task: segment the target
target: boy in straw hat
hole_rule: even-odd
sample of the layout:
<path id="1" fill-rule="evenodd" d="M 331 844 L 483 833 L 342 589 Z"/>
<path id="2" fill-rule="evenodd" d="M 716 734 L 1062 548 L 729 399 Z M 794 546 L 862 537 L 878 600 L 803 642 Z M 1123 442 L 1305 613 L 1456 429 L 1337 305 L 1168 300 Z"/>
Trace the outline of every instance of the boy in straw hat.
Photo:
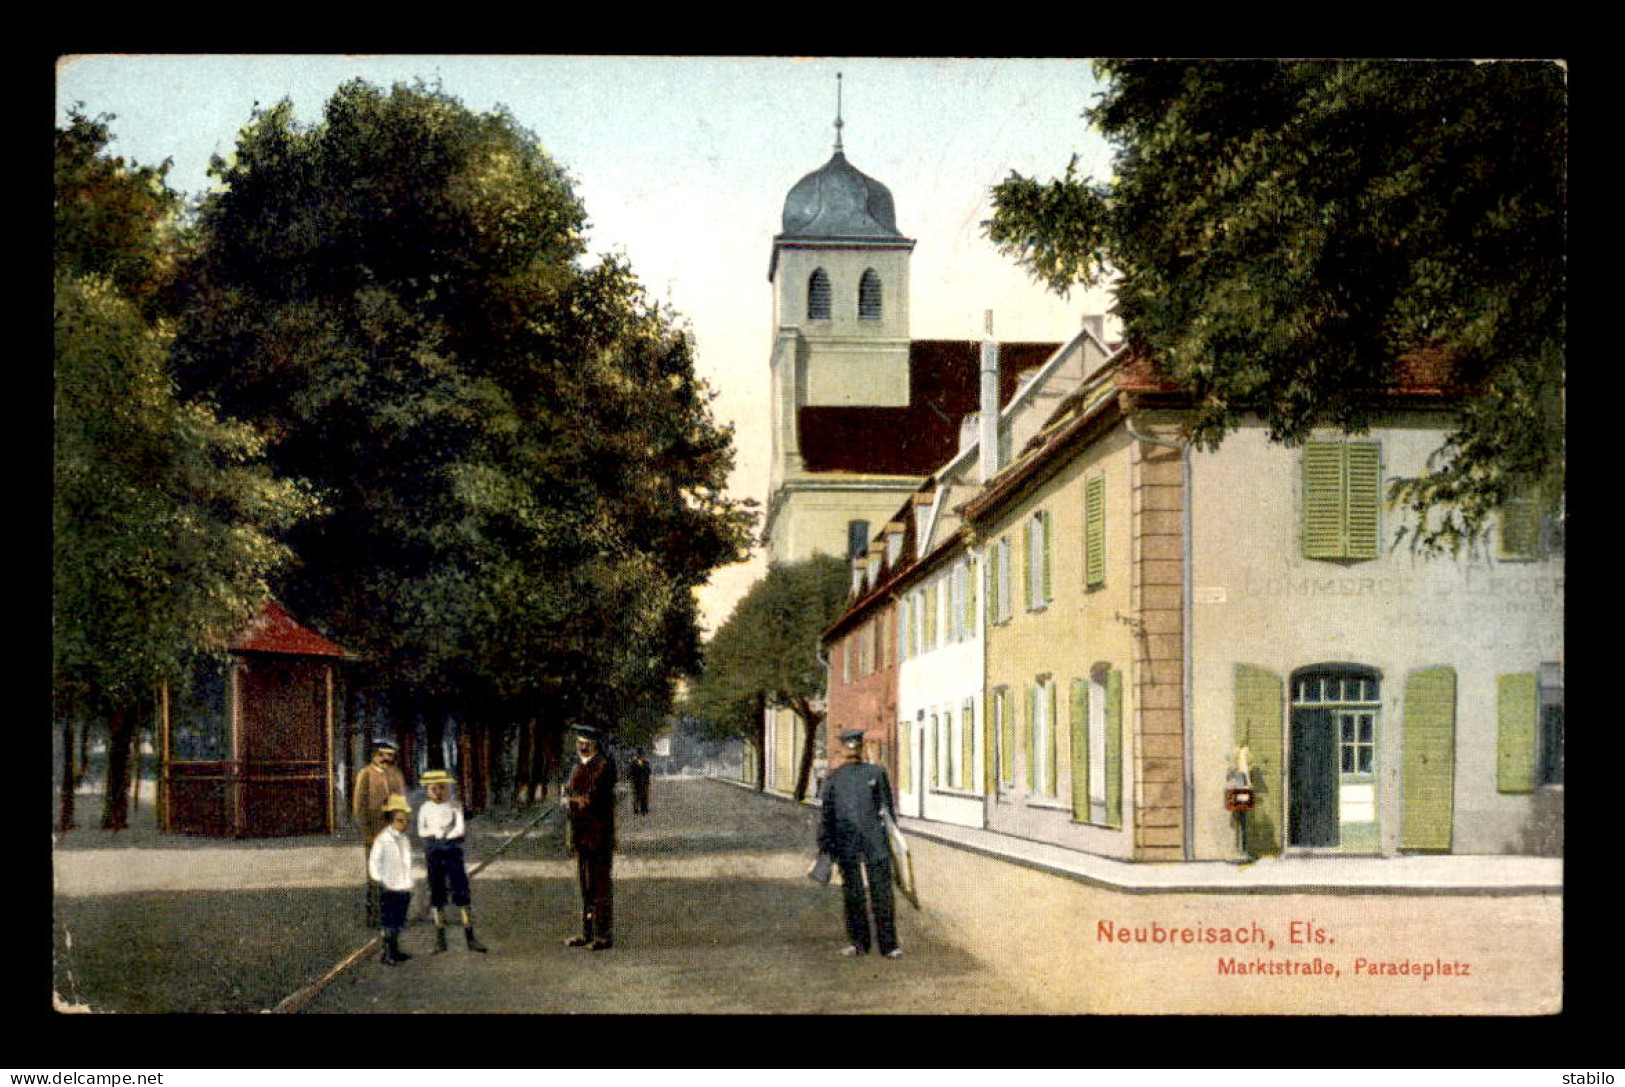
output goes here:
<path id="1" fill-rule="evenodd" d="M 413 957 L 400 950 L 399 937 L 406 920 L 412 886 L 410 841 L 407 832 L 410 822 L 410 808 L 403 796 L 391 796 L 382 809 L 389 821 L 374 841 L 369 856 L 369 876 L 380 886 L 380 918 L 384 948 L 381 962 L 392 966 Z"/>
<path id="2" fill-rule="evenodd" d="M 465 820 L 462 806 L 449 798 L 456 779 L 445 770 L 429 770 L 420 779 L 427 788 L 429 799 L 420 807 L 417 821 L 418 833 L 425 846 L 432 912 L 436 929 L 435 953 L 446 952 L 445 911 L 448 897 L 460 910 L 468 950 L 482 953 L 488 950 L 477 938 L 472 924 L 470 886 L 463 855 Z"/>

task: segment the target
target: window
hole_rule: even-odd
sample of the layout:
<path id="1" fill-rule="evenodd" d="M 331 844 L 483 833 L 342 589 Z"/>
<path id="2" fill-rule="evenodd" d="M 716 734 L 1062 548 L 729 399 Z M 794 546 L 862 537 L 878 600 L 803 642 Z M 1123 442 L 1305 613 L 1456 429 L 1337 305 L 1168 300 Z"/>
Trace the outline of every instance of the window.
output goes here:
<path id="1" fill-rule="evenodd" d="M 812 320 L 828 320 L 830 316 L 830 303 L 831 295 L 829 278 L 822 268 L 814 271 L 808 280 L 807 306 L 808 318 Z"/>
<path id="2" fill-rule="evenodd" d="M 1547 517 L 1542 500 L 1535 495 L 1520 495 L 1507 500 L 1499 510 L 1498 557 L 1505 560 L 1541 559 L 1561 546 L 1556 526 L 1556 519 Z"/>
<path id="3" fill-rule="evenodd" d="M 879 320 L 882 315 L 882 286 L 880 278 L 872 268 L 864 272 L 860 280 L 858 303 L 859 318 L 866 320 Z"/>
<path id="4" fill-rule="evenodd" d="M 1380 487 L 1381 480 L 1380 447 L 1377 443 L 1347 443 L 1309 442 L 1304 448 L 1302 549 L 1305 558 L 1331 560 L 1362 560 L 1378 558 Z"/>
<path id="5" fill-rule="evenodd" d="M 1051 601 L 1051 544 L 1051 518 L 1048 511 L 1037 511 L 1026 524 L 1026 600 L 1028 610 L 1041 609 Z"/>
<path id="6" fill-rule="evenodd" d="M 1013 789 L 1015 784 L 1014 738 L 1015 724 L 1010 704 L 1010 690 L 1001 686 L 991 692 L 993 699 L 993 724 L 997 739 L 996 749 L 997 781 L 1000 788 Z"/>
<path id="7" fill-rule="evenodd" d="M 951 570 L 948 597 L 949 614 L 947 628 L 949 641 L 955 643 L 966 639 L 966 608 L 965 601 L 967 589 L 968 571 L 965 563 L 956 563 Z"/>
<path id="8" fill-rule="evenodd" d="M 1562 785 L 1564 778 L 1563 768 L 1564 756 L 1564 713 L 1562 667 L 1559 663 L 1548 663 L 1540 665 L 1539 674 L 1540 734 L 1538 780 L 1541 785 Z"/>
<path id="9" fill-rule="evenodd" d="M 1105 584 L 1105 488 L 1103 477 L 1094 477 L 1085 483 L 1085 585 L 1091 589 Z"/>
<path id="10" fill-rule="evenodd" d="M 930 718 L 930 734 L 934 750 L 932 784 L 939 787 L 950 781 L 951 769 L 951 742 L 943 718 L 934 712 Z"/>
<path id="11" fill-rule="evenodd" d="M 1056 692 L 1054 681 L 1041 678 L 1036 685 L 1029 689 L 1029 739 L 1028 780 L 1029 792 L 1037 796 L 1054 797 L 1057 791 L 1054 720 Z"/>
<path id="12" fill-rule="evenodd" d="M 850 561 L 866 555 L 868 549 L 869 525 L 866 520 L 849 520 L 848 525 L 848 533 L 847 556 Z"/>

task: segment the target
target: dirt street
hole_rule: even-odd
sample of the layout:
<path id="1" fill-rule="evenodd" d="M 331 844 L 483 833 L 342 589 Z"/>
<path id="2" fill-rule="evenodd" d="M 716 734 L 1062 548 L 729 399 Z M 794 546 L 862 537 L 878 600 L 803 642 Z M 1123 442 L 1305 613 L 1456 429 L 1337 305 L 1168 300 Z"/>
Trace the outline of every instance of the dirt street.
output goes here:
<path id="1" fill-rule="evenodd" d="M 489 954 L 470 953 L 454 928 L 450 952 L 434 955 L 421 877 L 402 946 L 416 957 L 394 968 L 366 956 L 301 1006 L 306 1014 L 408 1012 L 589 1014 L 822 1013 L 989 1014 L 1259 1012 L 1310 1014 L 1543 1014 L 1558 1009 L 1561 991 L 1561 897 L 1554 895 L 1469 896 L 1128 894 L 921 840 L 914 852 L 924 911 L 899 901 L 903 960 L 845 959 L 839 887 L 809 882 L 817 810 L 704 779 L 656 779 L 651 814 L 637 817 L 622 803 L 615 894 L 617 947 L 598 954 L 562 945 L 579 922 L 573 869 L 556 816 L 520 836 L 534 814 L 475 819 L 470 826 L 470 867 L 508 845 L 473 881 L 477 925 Z M 156 835 L 149 826 L 116 836 L 81 829 L 56 847 L 56 993 L 62 1005 L 111 1012 L 264 1011 L 323 976 L 372 938 L 361 922 L 361 849 L 354 839 L 224 842 Z M 1369 964 L 1409 963 L 1432 972 L 1378 975 Z M 1443 962 L 1470 964 L 1468 974 L 1441 973 Z"/>

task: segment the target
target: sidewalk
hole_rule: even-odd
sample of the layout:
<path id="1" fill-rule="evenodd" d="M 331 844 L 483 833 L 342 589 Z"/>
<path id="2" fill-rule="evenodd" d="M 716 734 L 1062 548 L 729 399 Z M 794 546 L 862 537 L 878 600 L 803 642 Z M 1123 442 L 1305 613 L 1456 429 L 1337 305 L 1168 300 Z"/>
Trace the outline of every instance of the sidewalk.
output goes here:
<path id="1" fill-rule="evenodd" d="M 899 826 L 908 834 L 973 853 L 1126 893 L 1292 894 L 1313 893 L 1370 894 L 1476 894 L 1491 895 L 1562 894 L 1564 859 L 1511 855 L 1407 855 L 1394 857 L 1303 855 L 1262 858 L 1249 864 L 1213 861 L 1158 863 L 1124 862 L 990 831 L 901 816 Z M 792 798 L 763 791 L 763 795 L 790 804 Z M 817 799 L 804 802 L 816 808 Z"/>

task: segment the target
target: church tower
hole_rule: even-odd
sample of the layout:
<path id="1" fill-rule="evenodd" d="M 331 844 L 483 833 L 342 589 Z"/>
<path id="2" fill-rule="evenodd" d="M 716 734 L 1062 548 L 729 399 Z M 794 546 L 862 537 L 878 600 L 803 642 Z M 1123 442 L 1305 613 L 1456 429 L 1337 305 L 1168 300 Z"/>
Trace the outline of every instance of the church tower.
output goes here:
<path id="1" fill-rule="evenodd" d="M 816 551 L 844 553 L 847 527 L 843 521 L 839 532 L 789 533 L 782 521 L 789 512 L 784 506 L 808 472 L 800 430 L 805 408 L 902 408 L 910 404 L 909 261 L 915 242 L 898 231 L 892 194 L 886 186 L 855 168 L 845 157 L 841 136 L 843 124 L 838 97 L 834 154 L 823 166 L 799 179 L 784 199 L 780 233 L 774 237 L 768 278 L 772 286 L 776 335 L 771 365 L 773 388 L 773 463 L 766 539 L 773 558 L 801 559 Z M 856 478 L 843 486 L 867 516 L 869 506 L 886 507 L 907 480 L 873 479 L 887 495 L 865 502 L 857 493 L 867 488 Z"/>

